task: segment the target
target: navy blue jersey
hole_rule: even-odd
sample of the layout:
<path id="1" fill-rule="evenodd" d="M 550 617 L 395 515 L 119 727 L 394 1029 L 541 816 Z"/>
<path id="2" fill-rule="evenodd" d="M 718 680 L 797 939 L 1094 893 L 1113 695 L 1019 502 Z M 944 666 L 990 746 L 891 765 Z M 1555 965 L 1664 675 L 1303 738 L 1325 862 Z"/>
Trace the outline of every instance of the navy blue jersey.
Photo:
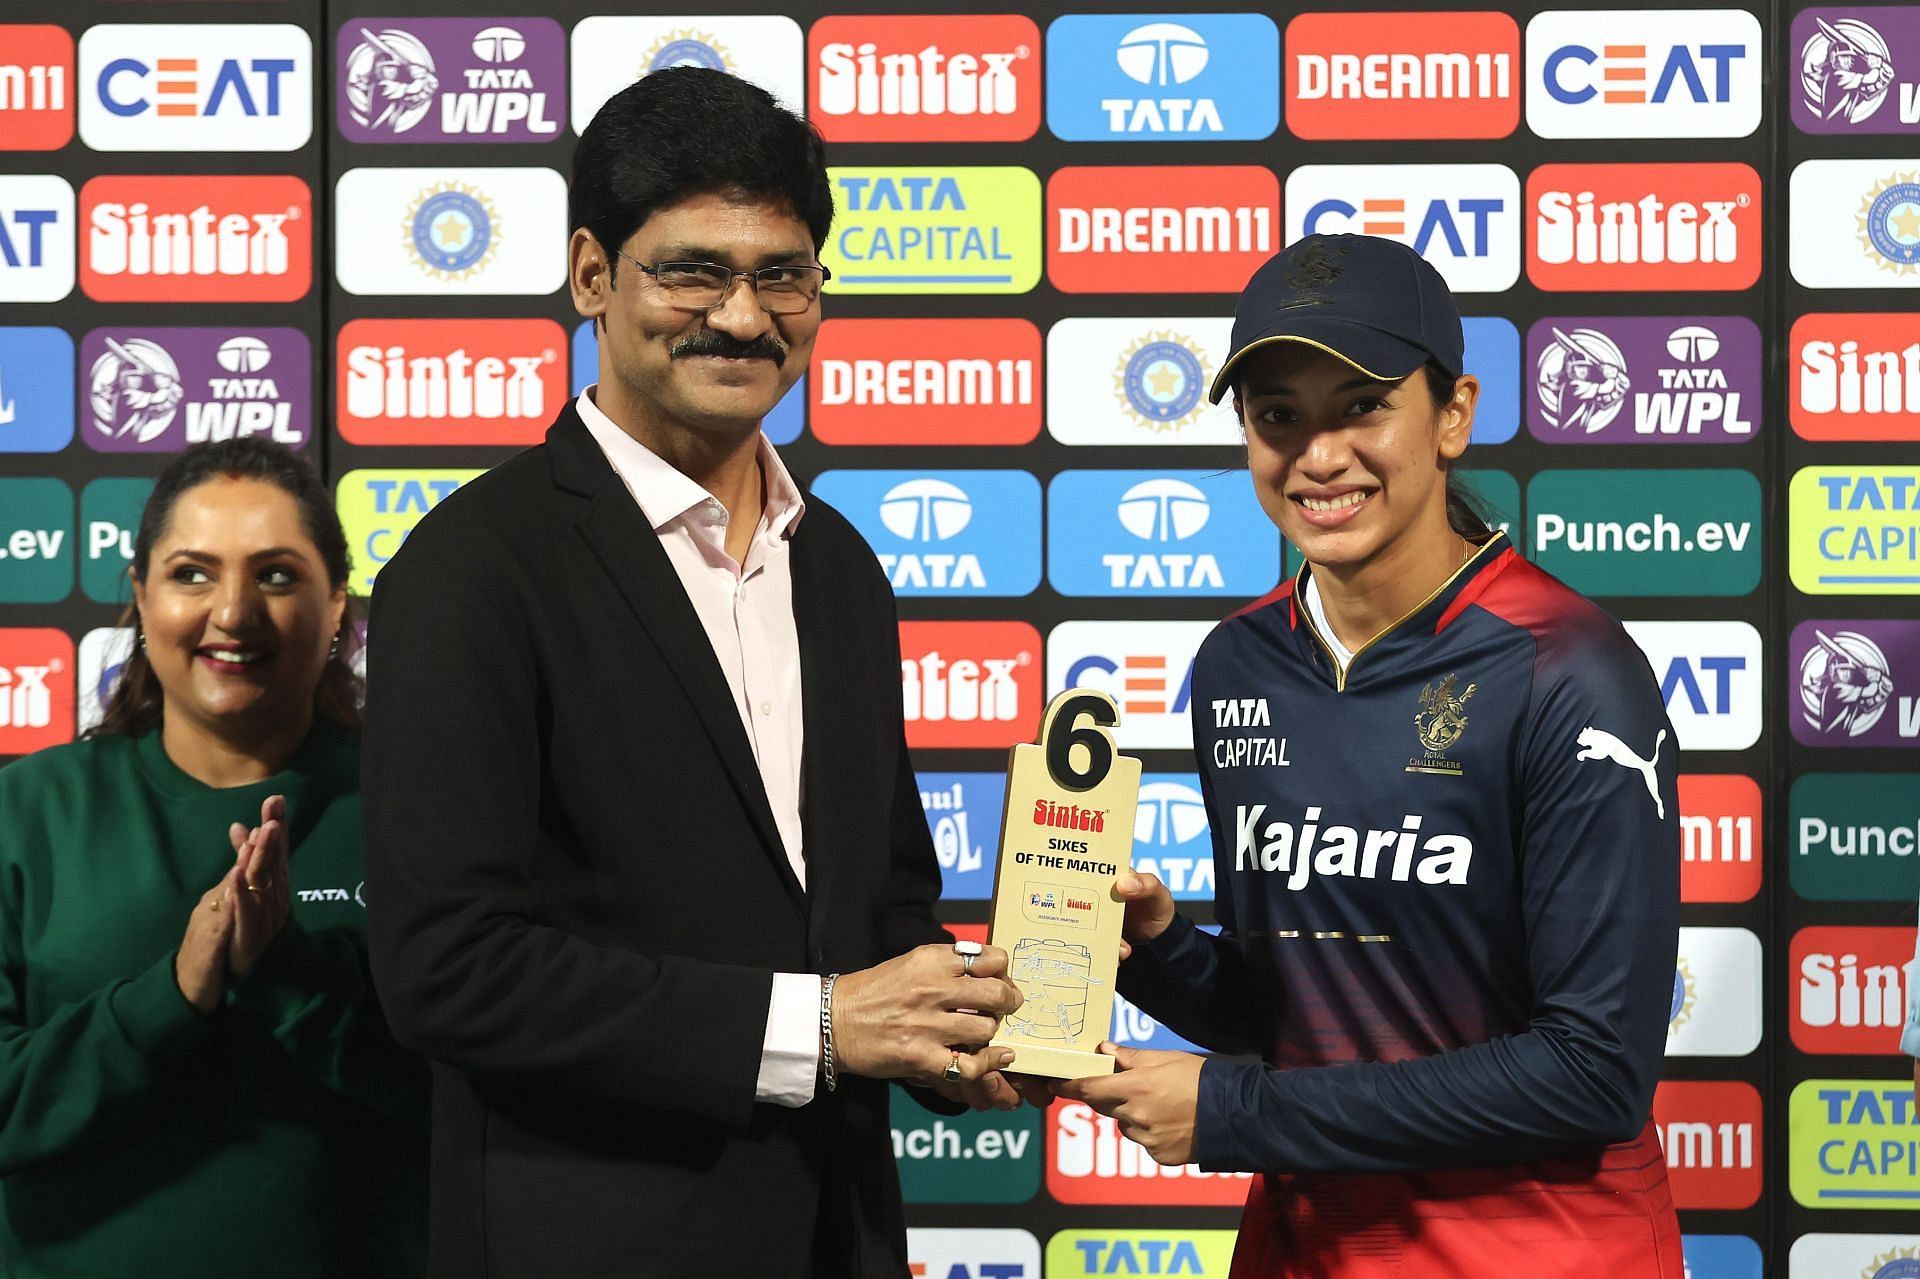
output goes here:
<path id="1" fill-rule="evenodd" d="M 1606 1147 L 1664 1197 L 1658 1150 L 1644 1134 L 1663 1057 L 1677 935 L 1679 847 L 1676 741 L 1645 657 L 1613 618 L 1518 556 L 1498 534 L 1429 600 L 1357 652 L 1342 673 L 1291 584 L 1215 628 L 1195 660 L 1191 701 L 1195 747 L 1214 837 L 1219 939 L 1180 921 L 1123 967 L 1121 991 L 1190 1040 L 1226 1053 L 1257 1054 L 1264 1062 L 1210 1060 L 1201 1076 L 1194 1155 L 1205 1168 L 1273 1173 L 1399 1173 L 1420 1169 L 1507 1168 L 1530 1186 L 1599 1167 Z M 1570 1158 L 1576 1165 L 1543 1172 L 1518 1165 Z"/>

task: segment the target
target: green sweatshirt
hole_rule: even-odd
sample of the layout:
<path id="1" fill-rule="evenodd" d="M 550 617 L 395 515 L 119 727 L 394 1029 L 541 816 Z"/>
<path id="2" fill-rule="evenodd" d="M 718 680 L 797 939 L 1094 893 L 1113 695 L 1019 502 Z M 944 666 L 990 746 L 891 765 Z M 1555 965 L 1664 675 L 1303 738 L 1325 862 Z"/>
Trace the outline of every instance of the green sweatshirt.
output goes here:
<path id="1" fill-rule="evenodd" d="M 83 741 L 47 750 L 0 770 L 0 1274 L 7 1279 L 144 1279 L 148 1276 L 258 1275 L 286 1279 L 425 1274 L 427 1082 L 425 1063 L 393 1045 L 370 983 L 363 939 L 357 733 L 318 725 L 283 772 L 260 783 L 219 790 L 196 781 L 169 761 L 157 733 Z M 232 866 L 229 822 L 256 823 L 264 797 L 287 795 L 293 913 L 285 929 L 211 1017 L 199 1014 L 177 990 L 172 963 L 191 911 Z"/>

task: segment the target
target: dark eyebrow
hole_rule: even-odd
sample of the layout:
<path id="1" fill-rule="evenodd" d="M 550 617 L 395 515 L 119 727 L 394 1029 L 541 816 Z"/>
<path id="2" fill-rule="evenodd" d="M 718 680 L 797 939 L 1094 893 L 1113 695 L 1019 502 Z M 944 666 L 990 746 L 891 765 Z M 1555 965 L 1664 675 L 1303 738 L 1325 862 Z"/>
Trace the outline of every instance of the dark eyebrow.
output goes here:
<path id="1" fill-rule="evenodd" d="M 176 560 L 183 559 L 209 564 L 220 564 L 220 557 L 207 552 L 191 548 L 182 548 L 172 552 L 166 557 L 164 562 L 170 563 Z M 252 560 L 261 560 L 278 557 L 307 558 L 306 554 L 297 548 L 288 546 L 276 546 L 253 552 L 248 558 Z"/>
<path id="2" fill-rule="evenodd" d="M 713 247 L 689 244 L 674 244 L 658 250 L 653 266 L 663 262 L 700 262 L 726 265 L 730 256 L 727 252 Z M 806 250 L 795 249 L 761 255 L 757 266 L 770 266 L 799 264 L 812 265 L 813 254 Z"/>

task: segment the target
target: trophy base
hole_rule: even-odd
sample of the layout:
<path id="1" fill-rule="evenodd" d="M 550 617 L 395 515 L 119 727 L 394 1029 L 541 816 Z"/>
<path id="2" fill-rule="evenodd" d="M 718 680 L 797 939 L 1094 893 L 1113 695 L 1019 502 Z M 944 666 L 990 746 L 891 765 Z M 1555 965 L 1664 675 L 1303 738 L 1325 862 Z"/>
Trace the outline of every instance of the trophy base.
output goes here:
<path id="1" fill-rule="evenodd" d="M 1027 1041 L 994 1039 L 990 1045 L 1011 1049 L 1015 1054 L 1015 1061 L 1007 1068 L 1010 1072 L 1065 1080 L 1108 1075 L 1114 1072 L 1115 1058 L 1104 1054 L 1073 1049 L 1037 1045 Z"/>

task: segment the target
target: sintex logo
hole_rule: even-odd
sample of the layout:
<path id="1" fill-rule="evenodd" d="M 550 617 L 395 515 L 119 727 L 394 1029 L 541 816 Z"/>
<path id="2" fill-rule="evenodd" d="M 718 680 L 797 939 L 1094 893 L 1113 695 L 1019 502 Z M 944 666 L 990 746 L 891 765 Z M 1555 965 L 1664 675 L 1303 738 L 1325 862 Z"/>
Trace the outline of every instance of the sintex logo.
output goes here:
<path id="1" fill-rule="evenodd" d="M 1001 749 L 1034 739 L 1042 703 L 1040 634 L 1029 623 L 1012 621 L 904 622 L 900 623 L 902 698 L 907 744 L 913 749 L 968 748 Z"/>
<path id="2" fill-rule="evenodd" d="M 1741 1209 L 1756 1203 L 1761 1189 L 1762 1105 L 1757 1089 L 1744 1082 L 1667 1081 L 1657 1084 L 1652 1112 L 1661 1143 L 1676 1206 L 1682 1209 Z"/>
<path id="3" fill-rule="evenodd" d="M 1814 927 L 1798 930 L 1790 944 L 1791 1015 L 1790 1032 L 1794 1045 L 1807 1054 L 1886 1054 L 1897 1041 L 1906 1018 L 1907 992 L 1913 968 L 1914 931 L 1896 927 Z"/>
<path id="4" fill-rule="evenodd" d="M 825 319 L 819 331 L 810 375 L 810 420 L 814 436 L 829 444 L 931 445 L 936 444 L 1025 444 L 1037 435 L 1041 424 L 1040 335 L 1033 323 L 1017 318 L 931 319 Z"/>
<path id="5" fill-rule="evenodd" d="M 1497 12 L 1304 13 L 1289 22 L 1286 33 L 1286 113 L 1289 130 L 1302 138 L 1322 140 L 1481 138 L 1506 137 L 1517 127 L 1520 107 L 1520 32 L 1511 15 Z"/>
<path id="6" fill-rule="evenodd" d="M 1748 470 L 1650 470 L 1545 470 L 1529 481 L 1526 505 L 1530 520 L 1529 553 L 1539 565 L 1585 594 L 1605 596 L 1745 595 L 1758 585 L 1761 561 L 1761 499 L 1758 479 Z"/>
<path id="7" fill-rule="evenodd" d="M 1185 1205 L 1238 1205 L 1246 1201 L 1251 1173 L 1203 1173 L 1196 1165 L 1162 1166 L 1142 1147 L 1123 1138 L 1116 1121 L 1079 1102 L 1058 1102 L 1047 1111 L 1047 1193 L 1062 1203 Z"/>
<path id="8" fill-rule="evenodd" d="M 1792 326 L 1789 348 L 1792 356 L 1789 416 L 1796 435 L 1813 440 L 1920 441 L 1920 316 L 1912 313 L 1802 314 Z"/>
<path id="9" fill-rule="evenodd" d="M 73 641 L 64 631 L 54 628 L 0 628 L 0 756 L 22 755 L 70 740 L 74 736 L 75 656 Z"/>
<path id="10" fill-rule="evenodd" d="M 1537 287 L 1550 291 L 1735 290 L 1748 288 L 1758 280 L 1761 258 L 1761 182 L 1751 166 L 1730 163 L 1543 165 L 1528 175 L 1526 201 L 1530 230 L 1527 257 L 1529 277 Z"/>
<path id="11" fill-rule="evenodd" d="M 1040 122 L 1040 33 L 1034 22 L 1022 15 L 828 16 L 812 25 L 808 41 L 811 90 L 810 117 L 829 141 L 878 142 L 1022 141 L 1033 136 Z"/>
<path id="12" fill-rule="evenodd" d="M 344 325 L 337 338 L 337 414 L 342 436 L 359 445 L 533 444 L 542 440 L 555 412 L 566 399 L 565 334 L 558 324 L 547 319 L 409 320 L 358 319 Z"/>
<path id="13" fill-rule="evenodd" d="M 35 24 L 0 24 L 0 150 L 44 151 L 62 148 L 72 137 L 74 125 L 74 45 L 72 36 L 63 26 Z"/>
<path id="14" fill-rule="evenodd" d="M 311 191 L 298 177 L 223 174 L 183 176 L 103 176 L 90 179 L 81 190 L 81 287 L 96 301 L 183 302 L 287 302 L 306 296 L 312 274 Z"/>
<path id="15" fill-rule="evenodd" d="M 1256 269 L 1279 249 L 1279 183 L 1271 169 L 1255 166 L 1170 166 L 1127 168 L 1061 168 L 1047 181 L 1046 212 L 1049 278 L 1058 290 L 1073 293 L 1237 293 Z"/>

